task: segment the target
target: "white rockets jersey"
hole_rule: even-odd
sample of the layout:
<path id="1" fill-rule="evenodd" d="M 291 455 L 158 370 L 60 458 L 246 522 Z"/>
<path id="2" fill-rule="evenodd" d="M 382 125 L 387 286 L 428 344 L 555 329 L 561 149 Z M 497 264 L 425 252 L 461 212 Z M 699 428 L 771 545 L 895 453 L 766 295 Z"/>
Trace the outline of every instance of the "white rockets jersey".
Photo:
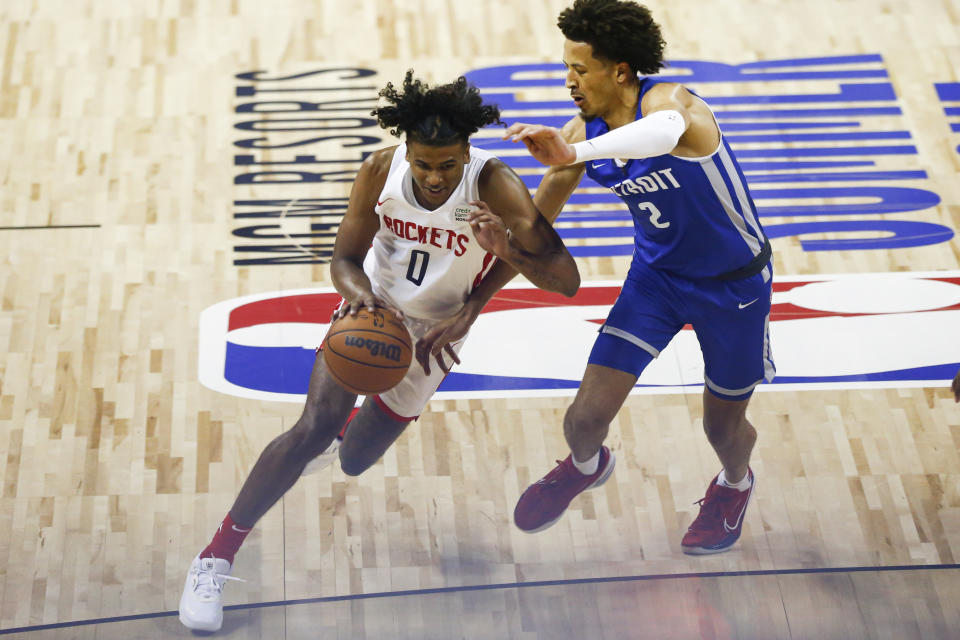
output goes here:
<path id="1" fill-rule="evenodd" d="M 400 144 L 395 151 L 386 181 L 374 211 L 380 216 L 380 225 L 363 265 L 376 295 L 413 317 L 434 320 L 450 317 L 460 309 L 470 293 L 492 266 L 494 257 L 479 246 L 467 221 L 471 208 L 468 203 L 479 199 L 477 182 L 483 166 L 493 155 L 486 151 L 471 147 L 469 164 L 465 165 L 462 179 L 444 204 L 432 211 L 424 209 L 415 200 L 409 162 L 405 160 L 406 144 Z"/>

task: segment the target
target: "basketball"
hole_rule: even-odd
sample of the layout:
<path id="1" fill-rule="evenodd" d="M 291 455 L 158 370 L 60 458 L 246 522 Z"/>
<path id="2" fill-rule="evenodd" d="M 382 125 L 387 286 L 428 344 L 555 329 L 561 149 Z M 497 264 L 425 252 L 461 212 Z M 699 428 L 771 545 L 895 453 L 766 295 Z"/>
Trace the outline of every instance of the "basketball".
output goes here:
<path id="1" fill-rule="evenodd" d="M 323 352 L 325 362 L 331 374 L 338 383 L 350 392 L 364 395 L 377 394 L 391 389 L 407 374 L 412 358 L 412 340 L 405 326 L 392 313 L 379 309 L 372 312 L 363 309 L 355 316 L 347 315 L 333 322 L 324 341 Z"/>

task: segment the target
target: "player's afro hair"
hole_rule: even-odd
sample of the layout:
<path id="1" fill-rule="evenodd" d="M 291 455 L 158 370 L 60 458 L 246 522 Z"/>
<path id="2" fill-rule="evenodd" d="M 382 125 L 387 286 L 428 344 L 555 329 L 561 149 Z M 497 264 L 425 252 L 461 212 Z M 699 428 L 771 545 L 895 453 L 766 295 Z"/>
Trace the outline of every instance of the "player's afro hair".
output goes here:
<path id="1" fill-rule="evenodd" d="M 565 9 L 559 14 L 557 25 L 568 40 L 590 44 L 595 56 L 615 63 L 626 62 L 634 73 L 649 75 L 655 74 L 664 67 L 663 54 L 665 45 L 659 26 L 653 19 L 649 9 L 632 1 L 616 0 L 576 0 L 572 6 Z"/>
<path id="2" fill-rule="evenodd" d="M 484 125 L 501 123 L 499 108 L 495 105 L 484 104 L 478 89 L 468 84 L 463 75 L 451 83 L 432 87 L 413 76 L 413 70 L 408 70 L 404 79 L 401 92 L 390 82 L 378 93 L 388 104 L 374 109 L 371 113 L 383 128 L 392 127 L 389 132 L 396 137 L 405 134 L 408 140 L 435 146 L 444 146 L 458 142 L 465 142 Z"/>

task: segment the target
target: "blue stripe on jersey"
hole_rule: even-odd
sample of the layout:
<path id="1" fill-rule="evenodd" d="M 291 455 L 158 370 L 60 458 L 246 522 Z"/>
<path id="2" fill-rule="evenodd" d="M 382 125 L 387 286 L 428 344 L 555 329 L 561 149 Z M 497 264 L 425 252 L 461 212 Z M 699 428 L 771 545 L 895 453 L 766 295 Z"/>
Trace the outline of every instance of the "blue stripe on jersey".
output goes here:
<path id="1" fill-rule="evenodd" d="M 586 162 L 586 174 L 596 182 L 612 190 L 627 206 L 633 216 L 635 241 L 634 258 L 679 275 L 693 278 L 712 277 L 741 268 L 761 252 L 765 237 L 745 177 L 725 138 L 721 135 L 721 143 L 715 153 L 705 158 L 687 159 L 667 154 L 654 158 L 634 159 L 621 166 L 610 160 Z M 608 126 L 600 117 L 586 122 L 586 136 L 591 139 L 608 131 Z M 637 118 L 641 117 L 639 102 L 656 81 L 642 77 L 639 90 Z"/>

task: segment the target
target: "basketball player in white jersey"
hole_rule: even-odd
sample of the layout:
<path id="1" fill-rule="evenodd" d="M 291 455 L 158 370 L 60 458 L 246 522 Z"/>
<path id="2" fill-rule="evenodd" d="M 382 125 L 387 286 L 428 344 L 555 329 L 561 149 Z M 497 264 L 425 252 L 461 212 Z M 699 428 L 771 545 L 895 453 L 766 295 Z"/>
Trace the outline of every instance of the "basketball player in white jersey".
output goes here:
<path id="1" fill-rule="evenodd" d="M 338 451 L 342 470 L 349 475 L 358 475 L 375 463 L 424 407 L 454 362 L 470 326 L 492 295 L 519 271 L 538 287 L 572 296 L 581 282 L 576 264 L 550 223 L 540 215 L 522 181 L 511 169 L 487 152 L 470 147 L 467 139 L 483 126 L 500 122 L 497 106 L 483 104 L 478 90 L 461 78 L 450 84 L 430 88 L 407 72 L 401 92 L 389 83 L 379 94 L 389 103 L 371 112 L 396 136 L 404 135 L 406 143 L 374 152 L 363 164 L 354 183 L 347 210 L 338 233 L 331 265 L 331 279 L 344 300 L 334 317 L 383 306 L 403 320 L 416 342 L 417 361 L 397 387 L 377 396 L 367 398 L 344 432 Z M 332 459 L 338 435 L 356 403 L 356 395 L 340 387 L 327 371 L 322 357 L 316 358 L 302 415 L 295 425 L 272 441 L 262 453 L 209 545 L 192 562 L 179 606 L 180 621 L 192 630 L 215 631 L 222 625 L 222 590 L 241 542 L 258 520 L 297 480 L 314 457 Z"/>

